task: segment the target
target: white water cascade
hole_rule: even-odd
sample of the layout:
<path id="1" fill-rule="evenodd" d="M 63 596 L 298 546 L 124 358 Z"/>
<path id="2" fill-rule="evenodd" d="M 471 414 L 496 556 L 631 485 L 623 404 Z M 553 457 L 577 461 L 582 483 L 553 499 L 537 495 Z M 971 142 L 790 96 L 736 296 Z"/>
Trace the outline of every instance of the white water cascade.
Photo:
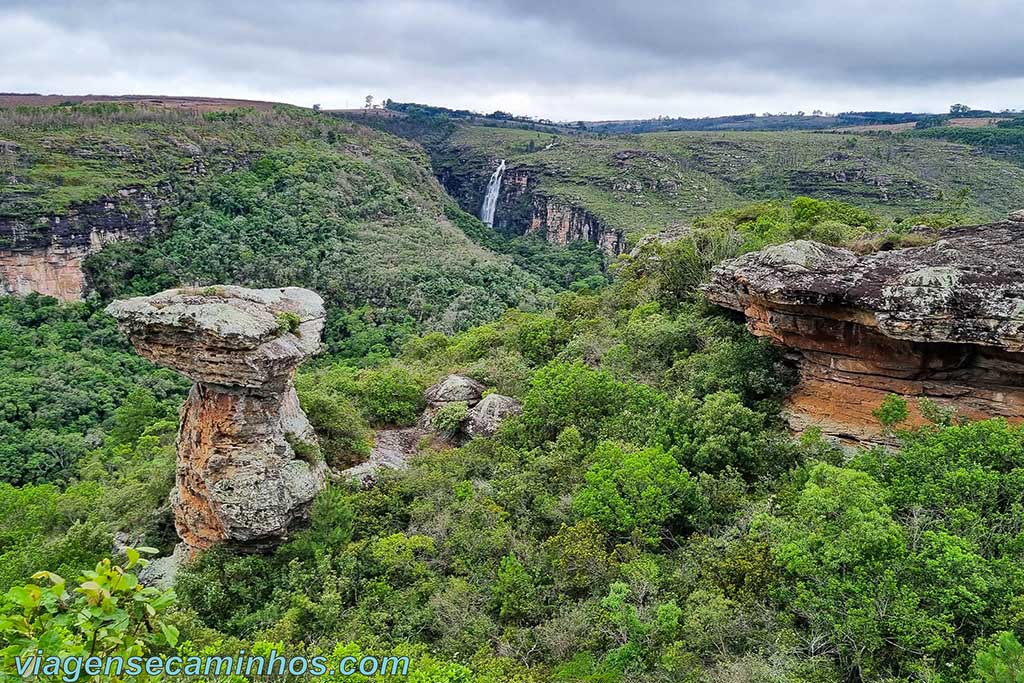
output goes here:
<path id="1" fill-rule="evenodd" d="M 503 158 L 492 175 L 488 184 L 483 205 L 481 209 L 480 217 L 483 222 L 490 227 L 493 227 L 494 217 L 502 179 L 505 169 L 505 161 Z"/>

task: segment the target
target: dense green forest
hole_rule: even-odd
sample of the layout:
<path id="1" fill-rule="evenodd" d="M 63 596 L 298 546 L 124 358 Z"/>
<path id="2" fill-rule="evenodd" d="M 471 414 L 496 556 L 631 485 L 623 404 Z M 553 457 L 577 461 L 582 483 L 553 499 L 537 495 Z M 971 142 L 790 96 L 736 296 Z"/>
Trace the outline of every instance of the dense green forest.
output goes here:
<path id="1" fill-rule="evenodd" d="M 543 308 L 552 294 L 581 280 L 603 279 L 601 256 L 593 249 L 556 250 L 541 242 L 505 241 L 467 220 L 432 177 L 429 161 L 419 146 L 356 124 L 285 106 L 271 111 L 237 110 L 199 114 L 109 104 L 0 110 L 0 140 L 11 141 L 10 150 L 0 154 L 0 220 L 21 220 L 20 240 L 43 228 L 40 220 L 90 202 L 121 202 L 117 190 L 127 187 L 152 193 L 163 230 L 145 241 L 113 244 L 86 259 L 85 269 L 93 289 L 103 297 L 153 293 L 174 285 L 231 282 L 253 286 L 301 285 L 314 288 L 327 299 L 331 318 L 326 335 L 332 351 L 362 357 L 374 346 L 395 348 L 404 337 L 426 330 L 453 332 L 494 318 L 508 307 Z M 126 204 L 117 208 L 131 217 L 139 208 Z"/>
<path id="2" fill-rule="evenodd" d="M 703 217 L 685 240 L 650 244 L 615 263 L 610 284 L 585 250 L 557 252 L 540 242 L 505 240 L 448 203 L 445 218 L 478 245 L 511 260 L 552 293 L 540 310 L 509 309 L 462 331 L 410 327 L 397 335 L 375 301 L 358 308 L 339 294 L 331 352 L 301 369 L 296 385 L 330 464 L 340 468 L 366 455 L 374 428 L 413 424 L 422 409 L 423 390 L 438 377 L 457 370 L 523 402 L 523 415 L 506 420 L 496 438 L 477 438 L 460 447 L 428 446 L 405 471 L 385 472 L 371 488 L 336 481 L 317 498 L 310 527 L 270 554 L 204 553 L 178 575 L 173 593 L 137 587 L 135 550 L 106 562 L 117 534 L 166 554 L 176 541 L 165 501 L 173 480 L 175 412 L 187 383 L 136 358 L 100 309 L 101 296 L 73 305 L 38 296 L 0 299 L 0 383 L 4 388 L 0 477 L 0 622 L 0 658 L 22 651 L 172 654 L 257 652 L 406 654 L 412 658 L 408 680 L 433 683 L 477 681 L 776 681 L 816 683 L 848 681 L 1013 681 L 1021 669 L 1022 515 L 1024 511 L 1024 429 L 996 420 L 963 424 L 937 412 L 932 426 L 901 431 L 899 404 L 880 416 L 900 435 L 900 448 L 843 451 L 811 433 L 794 440 L 783 427 L 780 403 L 794 375 L 775 349 L 751 336 L 736 317 L 707 305 L 696 289 L 710 267 L 723 258 L 799 237 L 834 243 L 911 238 L 900 225 L 841 202 L 802 198 L 740 207 Z M 90 267 L 96 275 L 118 272 L 100 287 L 105 296 L 160 288 L 180 264 L 196 276 L 262 282 L 255 263 L 312 286 L 330 287 L 330 275 L 293 264 L 330 235 L 305 239 L 330 213 L 319 182 L 338 162 L 322 144 L 304 142 L 198 184 L 164 241 L 100 252 Z M 298 191 L 319 219 L 289 213 L 289 198 Z M 185 261 L 213 238 L 221 248 Z M 147 269 L 159 257 L 174 265 Z M 283 239 L 267 233 L 281 223 Z"/>

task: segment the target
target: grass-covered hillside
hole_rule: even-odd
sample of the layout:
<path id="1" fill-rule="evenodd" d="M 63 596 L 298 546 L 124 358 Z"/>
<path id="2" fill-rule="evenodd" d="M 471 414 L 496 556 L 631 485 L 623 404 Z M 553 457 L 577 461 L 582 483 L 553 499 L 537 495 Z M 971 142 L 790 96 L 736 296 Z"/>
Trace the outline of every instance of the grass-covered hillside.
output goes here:
<path id="1" fill-rule="evenodd" d="M 611 136 L 563 135 L 495 127 L 455 126 L 443 141 L 429 140 L 436 170 L 441 178 L 470 173 L 489 176 L 496 159 L 505 158 L 510 169 L 523 169 L 537 182 L 537 191 L 587 210 L 609 227 L 640 235 L 705 214 L 757 200 L 787 198 L 797 195 L 845 201 L 892 219 L 927 220 L 927 214 L 957 212 L 961 218 L 982 220 L 1000 217 L 1024 204 L 1024 169 L 1008 160 L 994 158 L 969 145 L 923 137 L 822 132 L 685 132 Z"/>
<path id="2" fill-rule="evenodd" d="M 431 328 L 450 332 L 494 318 L 509 306 L 540 307 L 552 292 L 599 273 L 599 260 L 590 252 L 570 255 L 498 240 L 458 210 L 433 178 L 427 157 L 417 145 L 364 127 L 292 108 L 198 113 L 148 109 L 116 104 L 0 110 L 0 220 L 13 227 L 5 238 L 9 247 L 41 227 L 40 220 L 98 202 L 103 210 L 131 214 L 138 210 L 119 191 L 132 188 L 151 197 L 159 212 L 160 230 L 147 241 L 113 244 L 87 258 L 85 266 L 91 285 L 102 298 L 154 292 L 178 284 L 231 282 L 252 286 L 302 285 L 316 289 L 329 301 L 328 339 L 335 349 L 361 355 L 375 344 L 392 345 L 407 335 Z"/>

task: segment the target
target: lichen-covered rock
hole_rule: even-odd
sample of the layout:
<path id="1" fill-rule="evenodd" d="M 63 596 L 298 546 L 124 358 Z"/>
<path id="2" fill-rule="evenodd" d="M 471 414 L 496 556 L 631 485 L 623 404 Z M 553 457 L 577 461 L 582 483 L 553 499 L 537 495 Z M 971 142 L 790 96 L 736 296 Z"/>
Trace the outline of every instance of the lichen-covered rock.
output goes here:
<path id="1" fill-rule="evenodd" d="M 711 302 L 745 313 L 751 331 L 789 348 L 801 368 L 801 383 L 790 398 L 790 408 L 799 424 L 821 426 L 825 431 L 862 440 L 877 436 L 878 427 L 870 412 L 889 391 L 909 397 L 925 396 L 952 406 L 969 416 L 1024 416 L 1024 222 L 1006 221 L 989 225 L 958 228 L 944 232 L 932 245 L 859 255 L 847 250 L 806 241 L 791 242 L 741 256 L 716 268 L 703 291 Z"/>
<path id="2" fill-rule="evenodd" d="M 489 437 L 495 435 L 502 422 L 511 415 L 517 415 L 522 413 L 522 404 L 512 397 L 496 394 L 487 395 L 475 406 L 468 413 L 462 427 L 465 434 L 471 437 Z"/>
<path id="3" fill-rule="evenodd" d="M 429 434 L 422 429 L 415 427 L 409 428 L 379 430 L 375 435 L 374 443 L 368 460 L 342 471 L 342 477 L 360 482 L 364 488 L 374 485 L 381 470 L 402 470 L 408 468 L 408 460 L 418 452 L 420 441 Z"/>
<path id="4" fill-rule="evenodd" d="M 229 285 L 194 289 L 172 289 L 156 295 L 112 302 L 108 309 L 140 354 L 153 362 L 174 369 L 196 382 L 183 406 L 177 444 L 176 489 L 171 496 L 178 533 L 191 551 L 225 543 L 255 550 L 283 540 L 293 526 L 308 514 L 308 507 L 323 483 L 327 466 L 309 453 L 317 454 L 315 434 L 299 405 L 292 381 L 297 364 L 319 350 L 324 314 L 322 298 L 307 289 L 289 288 L 255 290 Z"/>
<path id="5" fill-rule="evenodd" d="M 424 396 L 429 407 L 436 408 L 448 403 L 459 402 L 465 402 L 470 408 L 479 402 L 485 389 L 484 385 L 466 376 L 456 374 L 452 374 L 443 378 L 438 382 L 427 389 Z"/>

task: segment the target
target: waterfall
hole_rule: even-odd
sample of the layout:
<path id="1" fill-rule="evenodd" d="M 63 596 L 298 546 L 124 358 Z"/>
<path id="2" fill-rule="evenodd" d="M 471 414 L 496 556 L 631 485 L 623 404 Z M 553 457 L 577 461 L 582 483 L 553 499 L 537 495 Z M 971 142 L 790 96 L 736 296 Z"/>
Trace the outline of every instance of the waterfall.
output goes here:
<path id="1" fill-rule="evenodd" d="M 497 168 L 492 175 L 488 184 L 484 201 L 481 209 L 480 216 L 481 220 L 490 227 L 493 227 L 494 216 L 503 174 L 505 170 L 505 160 L 501 159 Z"/>

